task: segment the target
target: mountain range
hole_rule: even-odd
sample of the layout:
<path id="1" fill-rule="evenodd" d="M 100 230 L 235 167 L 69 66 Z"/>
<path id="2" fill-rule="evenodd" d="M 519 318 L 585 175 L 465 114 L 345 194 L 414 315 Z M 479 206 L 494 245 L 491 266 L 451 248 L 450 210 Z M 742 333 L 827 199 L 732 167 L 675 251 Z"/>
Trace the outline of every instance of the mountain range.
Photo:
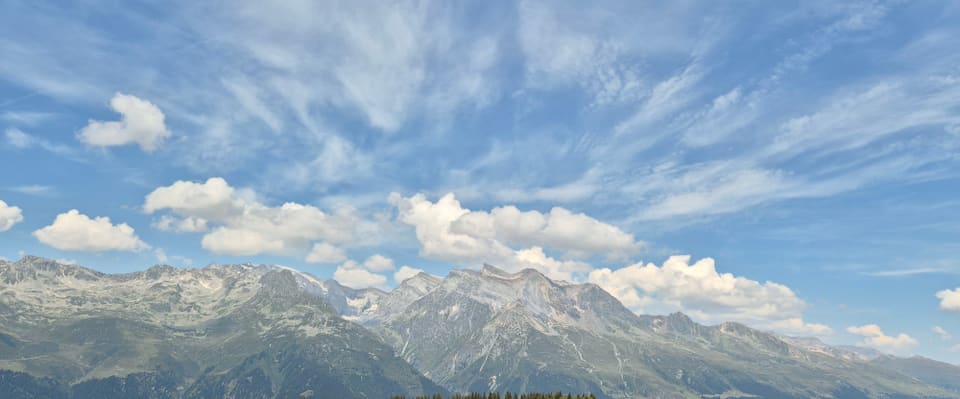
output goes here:
<path id="1" fill-rule="evenodd" d="M 555 281 L 530 268 L 513 274 L 488 265 L 479 270 L 453 270 L 445 278 L 419 273 L 388 292 L 376 289 L 355 289 L 288 268 L 265 265 L 212 265 L 198 270 L 159 266 L 137 273 L 106 274 L 29 255 L 16 262 L 0 261 L 0 390 L 5 398 L 311 398 L 374 398 L 471 391 L 551 391 L 590 392 L 605 398 L 960 398 L 959 367 L 927 359 L 867 355 L 810 339 L 783 337 L 735 323 L 705 326 L 680 313 L 663 316 L 636 315 L 597 285 Z"/>

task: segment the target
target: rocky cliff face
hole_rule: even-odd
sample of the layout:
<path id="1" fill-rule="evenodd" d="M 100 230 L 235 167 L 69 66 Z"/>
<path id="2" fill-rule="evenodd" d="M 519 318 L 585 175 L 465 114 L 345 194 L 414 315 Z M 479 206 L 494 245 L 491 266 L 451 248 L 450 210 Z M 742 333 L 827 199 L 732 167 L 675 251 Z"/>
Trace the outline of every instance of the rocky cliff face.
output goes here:
<path id="1" fill-rule="evenodd" d="M 420 273 L 389 292 L 372 289 L 358 290 L 278 266 L 230 265 L 191 269 L 157 266 L 142 272 L 113 275 L 30 256 L 16 262 L 0 262 L 0 390 L 6 398 L 193 398 L 384 397 L 450 391 L 558 391 L 591 392 L 606 398 L 749 398 L 959 398 L 949 380 L 955 370 L 929 362 L 867 356 L 807 339 L 788 339 L 733 323 L 704 327 L 680 313 L 663 316 L 636 316 L 600 287 L 552 280 L 531 269 L 511 274 L 488 265 L 480 270 L 454 270 L 444 279 Z M 916 376 L 932 367 L 945 372 L 926 379 Z"/>
<path id="2" fill-rule="evenodd" d="M 656 397 L 661 398 L 732 397 L 807 398 L 956 397 L 956 394 L 863 361 L 811 349 L 734 322 L 713 326 L 699 325 L 681 313 L 664 316 L 637 316 L 598 286 L 554 281 L 531 269 L 511 274 L 488 265 L 479 271 L 452 271 L 444 280 L 419 278 L 404 285 L 416 285 L 419 289 L 398 289 L 401 300 L 390 300 L 392 293 L 380 298 L 391 306 L 381 306 L 364 321 L 403 357 L 426 375 L 451 390 L 588 391 L 612 398 Z"/>
<path id="3" fill-rule="evenodd" d="M 302 395 L 349 397 L 386 397 L 397 393 L 410 395 L 443 391 L 411 367 L 365 328 L 338 317 L 335 308 L 319 297 L 318 279 L 278 267 L 243 265 L 219 266 L 184 270 L 161 265 L 139 273 L 109 275 L 40 258 L 27 257 L 17 262 L 0 262 L 0 367 L 8 372 L 0 382 L 22 381 L 23 397 L 51 397 L 46 395 L 30 396 L 29 389 L 52 389 L 62 397 L 225 397 L 246 398 L 295 397 Z"/>

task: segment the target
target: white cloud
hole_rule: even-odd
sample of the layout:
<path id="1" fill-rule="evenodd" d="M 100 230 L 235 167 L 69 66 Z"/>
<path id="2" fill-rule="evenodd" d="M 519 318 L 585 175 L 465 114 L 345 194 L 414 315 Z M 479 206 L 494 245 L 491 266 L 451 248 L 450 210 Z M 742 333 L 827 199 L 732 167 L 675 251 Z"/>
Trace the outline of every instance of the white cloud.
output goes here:
<path id="1" fill-rule="evenodd" d="M 121 114 L 121 121 L 104 122 L 92 120 L 78 133 L 78 138 L 86 144 L 103 147 L 136 144 L 144 151 L 151 152 L 156 150 L 162 145 L 163 141 L 171 135 L 164 122 L 165 116 L 157 106 L 150 102 L 131 95 L 116 93 L 110 103 L 113 110 Z"/>
<path id="2" fill-rule="evenodd" d="M 634 209 L 634 221 L 669 220 L 732 213 L 769 203 L 796 198 L 827 197 L 882 182 L 927 180 L 955 177 L 955 168 L 941 167 L 955 160 L 956 140 L 939 134 L 960 122 L 953 108 L 960 89 L 960 82 L 953 71 L 923 69 L 924 73 L 879 76 L 868 84 L 856 83 L 839 87 L 810 104 L 791 110 L 770 111 L 770 105 L 783 103 L 788 73 L 806 70 L 814 60 L 826 54 L 848 33 L 880 25 L 885 10 L 858 10 L 797 43 L 800 50 L 784 58 L 764 79 L 714 87 L 695 84 L 698 77 L 712 77 L 713 71 L 680 74 L 657 85 L 640 112 L 616 128 L 620 133 L 637 132 L 637 136 L 614 137 L 591 149 L 593 159 L 608 165 L 601 172 L 601 181 L 609 182 L 606 193 L 622 187 L 618 202 Z M 688 161 L 700 146 L 736 151 L 716 157 L 708 155 L 705 162 L 692 164 Z M 649 147 L 657 143 L 673 146 L 676 137 L 689 147 L 666 155 Z M 645 168 L 631 168 L 624 173 L 623 164 L 635 165 L 640 160 L 647 164 L 663 163 L 667 168 L 646 173 Z M 941 53 L 946 49 L 942 46 L 922 52 L 926 55 Z M 864 21 L 861 26 L 846 21 Z M 916 137 L 917 131 L 930 133 Z"/>
<path id="3" fill-rule="evenodd" d="M 223 178 L 213 177 L 202 183 L 198 183 L 187 181 L 178 181 L 166 187 L 159 187 L 146 196 L 143 208 L 146 213 L 153 213 L 162 209 L 169 209 L 174 212 L 181 215 L 210 219 L 220 219 L 242 211 L 242 204 L 239 199 L 235 198 L 235 191 Z"/>
<path id="4" fill-rule="evenodd" d="M 571 255 L 588 256 L 600 253 L 628 253 L 636 251 L 641 245 L 634 237 L 614 226 L 601 222 L 582 213 L 576 214 L 560 207 L 555 207 L 547 214 L 534 211 L 522 211 L 514 206 L 498 207 L 489 212 L 471 211 L 462 207 L 453 194 L 447 194 L 432 204 L 422 193 L 408 198 L 392 195 L 390 200 L 400 211 L 399 218 L 402 222 L 415 226 L 426 253 L 436 255 L 468 256 L 472 253 L 503 254 L 506 245 L 530 246 L 535 245 L 563 251 Z"/>
<path id="5" fill-rule="evenodd" d="M 391 194 L 390 201 L 399 210 L 398 221 L 413 226 L 420 245 L 420 255 L 429 258 L 454 261 L 493 259 L 498 260 L 511 258 L 513 251 L 500 242 L 487 238 L 480 238 L 466 234 L 458 234 L 451 231 L 452 224 L 470 211 L 463 208 L 453 194 L 447 194 L 434 203 L 426 199 L 425 195 L 420 194 L 407 198 L 402 197 L 398 194 Z"/>
<path id="6" fill-rule="evenodd" d="M 939 326 L 932 326 L 932 331 L 936 334 L 944 341 L 948 341 L 952 339 L 952 335 L 943 328 Z"/>
<path id="7" fill-rule="evenodd" d="M 307 110 L 331 106 L 346 111 L 358 111 L 370 126 L 389 132 L 396 131 L 414 114 L 437 110 L 420 104 L 438 104 L 451 110 L 461 105 L 482 104 L 490 92 L 488 75 L 493 66 L 484 60 L 496 60 L 486 43 L 497 43 L 484 35 L 463 32 L 455 11 L 441 3 L 408 4 L 398 3 L 383 7 L 369 7 L 348 2 L 334 7 L 303 3 L 287 7 L 274 7 L 251 1 L 238 3 L 230 12 L 196 21 L 199 29 L 214 37 L 230 38 L 221 43 L 234 47 L 246 62 L 254 62 L 269 74 L 244 80 L 234 79 L 227 84 L 231 92 L 238 96 L 242 107 L 268 125 L 277 126 L 279 121 L 254 97 L 275 94 L 288 102 L 307 127 L 316 124 Z M 253 87 L 260 82 L 265 82 L 260 88 Z"/>
<path id="8" fill-rule="evenodd" d="M 22 211 L 19 207 L 9 205 L 0 199 L 0 233 L 10 229 L 15 225 L 23 220 Z"/>
<path id="9" fill-rule="evenodd" d="M 386 276 L 373 273 L 363 268 L 363 266 L 349 259 L 348 261 L 339 266 L 334 273 L 333 278 L 340 283 L 351 288 L 365 288 L 370 287 L 385 288 L 387 280 Z"/>
<path id="10" fill-rule="evenodd" d="M 386 288 L 387 277 L 377 272 L 386 272 L 395 269 L 394 260 L 378 254 L 374 254 L 367 258 L 363 263 L 359 263 L 353 260 L 348 260 L 341 264 L 336 270 L 333 277 L 339 282 L 349 287 L 356 288 L 376 287 L 382 289 Z M 402 269 L 398 271 L 399 275 L 405 275 L 415 269 L 404 266 L 407 269 Z"/>
<path id="11" fill-rule="evenodd" d="M 406 265 L 402 265 L 393 275 L 395 282 L 399 284 L 408 279 L 415 276 L 423 271 L 422 269 L 416 268 L 411 267 Z"/>
<path id="12" fill-rule="evenodd" d="M 279 132 L 283 124 L 280 119 L 261 98 L 262 94 L 257 86 L 245 78 L 239 78 L 232 80 L 222 79 L 223 85 L 227 88 L 240 104 L 245 109 L 251 114 L 255 116 L 275 132 Z"/>
<path id="13" fill-rule="evenodd" d="M 116 225 L 112 224 L 108 217 L 96 217 L 92 219 L 74 209 L 65 213 L 59 214 L 52 224 L 35 231 L 33 235 L 41 242 L 49 246 L 63 250 L 72 250 L 98 252 L 107 251 L 137 251 L 149 248 L 135 233 L 134 229 L 125 223 Z"/>
<path id="14" fill-rule="evenodd" d="M 304 254 L 311 242 L 321 241 L 337 244 L 350 242 L 354 239 L 356 230 L 365 224 L 352 208 L 342 208 L 333 213 L 327 213 L 314 206 L 289 202 L 277 207 L 268 206 L 255 199 L 256 195 L 248 190 L 236 190 L 221 178 L 211 178 L 203 183 L 178 181 L 168 186 L 158 188 L 146 196 L 143 208 L 146 213 L 168 210 L 182 218 L 178 223 L 171 219 L 168 224 L 162 217 L 155 227 L 185 230 L 185 226 L 195 231 L 201 228 L 213 228 L 202 239 L 202 247 L 217 254 L 249 256 L 264 253 L 293 255 L 297 253 Z"/>
<path id="15" fill-rule="evenodd" d="M 717 272 L 713 258 L 704 258 L 690 265 L 690 256 L 672 256 L 661 266 L 638 263 L 615 270 L 604 268 L 593 270 L 589 275 L 588 281 L 600 286 L 622 301 L 627 307 L 639 313 L 664 313 L 683 311 L 698 320 L 705 322 L 739 321 L 761 328 L 768 328 L 791 333 L 825 333 L 830 331 L 827 326 L 802 323 L 801 316 L 806 305 L 789 287 L 773 282 L 759 282 L 731 274 Z"/>
<path id="16" fill-rule="evenodd" d="M 364 261 L 363 266 L 366 269 L 375 272 L 381 272 L 393 270 L 395 269 L 395 264 L 393 260 L 384 256 L 376 254 L 369 257 Z"/>
<path id="17" fill-rule="evenodd" d="M 704 78 L 705 72 L 700 64 L 693 62 L 684 67 L 680 72 L 659 82 L 654 86 L 638 111 L 627 119 L 617 124 L 615 128 L 616 134 L 628 137 L 638 133 L 644 133 L 657 123 L 682 110 L 696 100 L 698 96 L 697 90 L 701 87 L 698 83 Z M 644 140 L 633 140 L 634 143 L 629 144 L 629 148 L 635 151 L 646 148 L 654 142 L 653 138 L 645 137 Z"/>
<path id="18" fill-rule="evenodd" d="M 10 122 L 32 126 L 49 119 L 55 116 L 57 114 L 43 112 L 21 111 L 5 111 L 0 114 L 0 120 L 10 121 Z"/>
<path id="19" fill-rule="evenodd" d="M 768 328 L 772 330 L 786 334 L 801 336 L 825 336 L 833 334 L 833 329 L 826 325 L 815 323 L 807 323 L 801 318 L 798 317 L 761 324 L 764 328 Z"/>
<path id="20" fill-rule="evenodd" d="M 181 256 L 175 255 L 167 255 L 165 251 L 161 248 L 156 248 L 154 251 L 157 261 L 163 264 L 177 264 L 189 266 L 193 264 L 193 260 L 189 258 Z"/>
<path id="21" fill-rule="evenodd" d="M 960 117 L 951 111 L 948 104 L 953 104 L 960 89 L 960 81 L 946 82 L 923 79 L 910 80 L 889 79 L 884 82 L 870 87 L 847 90 L 835 98 L 824 108 L 814 113 L 789 119 L 780 128 L 781 132 L 763 153 L 767 157 L 787 158 L 802 154 L 806 156 L 858 149 L 889 136 L 907 132 L 914 128 L 926 126 L 946 126 L 960 122 Z"/>
<path id="22" fill-rule="evenodd" d="M 618 101 L 637 99 L 647 87 L 632 63 L 625 62 L 624 44 L 597 34 L 596 30 L 599 26 L 584 27 L 579 25 L 594 23 L 599 25 L 607 23 L 606 28 L 610 28 L 609 21 L 597 21 L 590 18 L 593 14 L 563 10 L 561 4 L 524 1 L 518 7 L 519 36 L 520 46 L 524 56 L 525 75 L 527 85 L 534 88 L 542 88 L 578 86 L 590 95 L 595 106 Z M 564 13 L 568 16 L 576 14 L 575 18 L 563 18 Z"/>
<path id="23" fill-rule="evenodd" d="M 305 161 L 292 162 L 288 164 L 276 165 L 268 171 L 269 175 L 276 176 L 278 180 L 296 187 L 308 187 L 319 184 L 324 185 L 346 181 L 350 179 L 369 175 L 375 163 L 370 155 L 358 150 L 355 146 L 345 139 L 332 134 L 323 138 L 320 142 L 313 158 Z"/>
<path id="24" fill-rule="evenodd" d="M 722 214 L 732 212 L 779 197 L 790 197 L 795 185 L 783 172 L 757 168 L 738 168 L 732 164 L 724 162 L 704 165 L 686 170 L 681 175 L 672 177 L 673 181 L 666 184 L 674 187 L 667 189 L 664 195 L 652 201 L 640 215 L 642 220 L 657 220 L 685 216 Z M 669 171 L 659 171 L 664 174 Z"/>
<path id="25" fill-rule="evenodd" d="M 570 280 L 578 273 L 590 271 L 589 265 L 576 261 L 559 261 L 546 255 L 547 249 L 561 252 L 572 257 L 590 256 L 599 253 L 609 256 L 620 256 L 635 251 L 640 245 L 632 236 L 613 226 L 603 223 L 583 214 L 575 214 L 563 208 L 554 208 L 548 215 L 533 211 L 523 212 L 512 206 L 497 208 L 490 212 L 471 211 L 462 207 L 453 194 L 447 194 L 433 203 L 421 193 L 407 198 L 395 193 L 390 195 L 390 201 L 398 210 L 398 221 L 414 227 L 420 246 L 420 254 L 424 257 L 458 262 L 470 266 L 489 263 L 512 270 L 530 267 L 538 269 L 552 278 Z M 521 247 L 516 250 L 509 245 Z"/>
<path id="26" fill-rule="evenodd" d="M 739 130 L 755 120 L 759 114 L 757 105 L 752 98 L 745 98 L 740 87 L 736 87 L 728 92 L 714 98 L 712 102 L 701 111 L 690 118 L 688 126 L 683 131 L 683 142 L 691 147 L 709 146 L 726 138 L 731 134 Z"/>
<path id="27" fill-rule="evenodd" d="M 570 260 L 563 261 L 552 258 L 546 255 L 541 247 L 534 246 L 526 249 L 517 250 L 512 261 L 506 264 L 507 270 L 516 270 L 524 268 L 530 268 L 537 269 L 545 275 L 556 280 L 572 281 L 576 280 L 575 274 L 584 275 L 592 270 L 589 264 L 583 262 Z"/>
<path id="28" fill-rule="evenodd" d="M 54 194 L 56 191 L 54 187 L 45 185 L 38 185 L 34 184 L 32 185 L 28 185 L 16 186 L 7 188 L 7 190 L 24 194 L 30 195 L 41 196 Z"/>
<path id="29" fill-rule="evenodd" d="M 46 139 L 35 137 L 17 128 L 9 128 L 4 131 L 4 136 L 6 144 L 11 147 L 18 150 L 25 150 L 33 148 L 39 148 L 55 154 L 73 158 L 75 157 L 74 150 L 64 145 L 54 143 Z"/>
<path id="30" fill-rule="evenodd" d="M 860 344 L 865 346 L 884 351 L 901 353 L 910 350 L 918 344 L 917 340 L 906 334 L 902 333 L 896 336 L 889 336 L 884 333 L 880 327 L 875 324 L 870 324 L 861 326 L 852 326 L 847 328 L 848 333 L 865 337 L 865 338 Z"/>
<path id="31" fill-rule="evenodd" d="M 943 290 L 936 293 L 936 297 L 940 299 L 940 309 L 947 311 L 960 311 L 960 286 L 956 289 L 952 290 Z"/>
<path id="32" fill-rule="evenodd" d="M 158 262 L 165 264 L 169 261 L 169 259 L 165 251 L 161 248 L 156 248 L 154 251 L 155 256 Z"/>
<path id="33" fill-rule="evenodd" d="M 223 227 L 218 227 L 203 237 L 201 243 L 203 248 L 215 253 L 239 256 L 248 256 L 257 255 L 263 253 L 282 253 L 285 249 L 285 243 L 281 240 L 255 230 L 239 229 L 235 229 Z"/>
<path id="34" fill-rule="evenodd" d="M 868 272 L 862 273 L 865 275 L 879 277 L 897 277 L 910 276 L 922 274 L 938 274 L 947 272 L 947 270 L 943 268 L 923 267 L 913 268 L 897 269 Z"/>
<path id="35" fill-rule="evenodd" d="M 179 217 L 168 215 L 163 215 L 152 223 L 151 226 L 161 231 L 189 233 L 204 232 L 208 230 L 208 223 L 206 219 L 195 217 Z"/>
<path id="36" fill-rule="evenodd" d="M 554 207 L 548 215 L 535 211 L 521 211 L 514 206 L 496 207 L 491 212 L 473 211 L 462 215 L 451 224 L 451 232 L 480 238 L 495 239 L 509 245 L 529 246 L 533 245 L 559 249 L 574 257 L 587 257 L 597 253 L 625 255 L 636 251 L 640 245 L 633 236 L 616 227 L 599 221 L 584 214 L 575 214 L 561 207 Z"/>
<path id="37" fill-rule="evenodd" d="M 347 260 L 347 256 L 344 250 L 328 243 L 324 242 L 314 244 L 312 249 L 305 259 L 306 262 L 313 263 L 338 263 Z"/>
<path id="38" fill-rule="evenodd" d="M 33 144 L 33 138 L 29 135 L 18 129 L 10 128 L 5 131 L 5 135 L 6 141 L 10 146 L 20 149 L 25 149 L 31 147 Z"/>

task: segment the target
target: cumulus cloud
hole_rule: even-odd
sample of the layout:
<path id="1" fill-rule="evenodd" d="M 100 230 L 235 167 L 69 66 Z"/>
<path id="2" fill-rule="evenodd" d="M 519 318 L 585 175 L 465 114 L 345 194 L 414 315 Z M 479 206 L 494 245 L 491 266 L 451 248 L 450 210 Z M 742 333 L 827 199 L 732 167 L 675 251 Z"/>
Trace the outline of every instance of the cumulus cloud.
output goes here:
<path id="1" fill-rule="evenodd" d="M 848 333 L 865 337 L 865 339 L 859 344 L 883 351 L 892 352 L 901 352 L 908 351 L 919 343 L 909 335 L 902 333 L 896 336 L 887 336 L 878 325 L 874 324 L 859 326 L 852 326 L 847 328 Z"/>
<path id="2" fill-rule="evenodd" d="M 759 282 L 728 273 L 719 273 L 712 258 L 703 259 L 691 264 L 691 256 L 672 256 L 661 265 L 637 263 L 614 270 L 607 268 L 592 270 L 587 280 L 602 287 L 620 300 L 629 308 L 639 313 L 667 313 L 682 310 L 701 322 L 738 321 L 748 323 L 758 327 L 793 333 L 822 334 L 830 332 L 828 326 L 802 323 L 801 316 L 806 304 L 789 287 L 773 282 Z"/>
<path id="3" fill-rule="evenodd" d="M 234 229 L 223 227 L 219 227 L 204 236 L 201 242 L 203 248 L 215 253 L 239 256 L 251 256 L 263 253 L 280 253 L 284 251 L 285 245 L 283 241 L 272 237 L 255 230 L 241 229 Z"/>
<path id="4" fill-rule="evenodd" d="M 384 256 L 377 254 L 371 256 L 366 260 L 364 262 L 363 266 L 367 269 L 376 272 L 381 272 L 393 270 L 395 269 L 395 265 L 393 260 Z"/>
<path id="5" fill-rule="evenodd" d="M 325 242 L 315 243 L 310 253 L 306 256 L 305 261 L 311 263 L 336 263 L 345 261 L 347 258 L 345 251 L 335 246 Z"/>
<path id="6" fill-rule="evenodd" d="M 384 288 L 387 280 L 385 276 L 368 271 L 360 264 L 352 260 L 348 260 L 338 267 L 334 273 L 333 278 L 340 283 L 351 288 L 365 288 L 369 287 Z"/>
<path id="7" fill-rule="evenodd" d="M 143 151 L 152 152 L 158 149 L 171 134 L 165 125 L 165 116 L 157 106 L 150 102 L 131 95 L 116 93 L 110 103 L 113 110 L 121 115 L 121 120 L 105 122 L 92 120 L 80 131 L 78 138 L 83 142 L 89 145 L 103 147 L 137 144 Z"/>
<path id="8" fill-rule="evenodd" d="M 137 251 L 150 248 L 135 233 L 134 229 L 125 223 L 113 225 L 108 217 L 99 217 L 91 218 L 74 209 L 64 213 L 59 214 L 52 224 L 35 231 L 33 235 L 41 242 L 49 246 L 62 250 L 71 250 L 96 252 L 109 251 Z"/>
<path id="9" fill-rule="evenodd" d="M 511 269 L 533 268 L 554 279 L 571 281 L 575 279 L 573 274 L 585 274 L 591 271 L 592 267 L 588 264 L 583 262 L 569 260 L 563 261 L 552 258 L 546 255 L 542 248 L 537 246 L 529 248 L 515 251 Z"/>
<path id="10" fill-rule="evenodd" d="M 505 259 L 511 256 L 512 250 L 498 241 L 489 238 L 477 237 L 467 234 L 460 234 L 452 231 L 452 224 L 470 211 L 463 208 L 453 194 L 447 194 L 435 202 L 430 202 L 422 193 L 408 198 L 402 197 L 398 194 L 391 194 L 390 201 L 398 210 L 398 221 L 415 227 L 415 233 L 420 245 L 420 253 L 423 257 L 454 261 L 474 260 L 486 258 Z"/>
<path id="11" fill-rule="evenodd" d="M 535 211 L 522 211 L 512 206 L 495 208 L 491 212 L 473 211 L 463 208 L 452 192 L 431 203 L 422 193 L 407 198 L 395 193 L 390 195 L 390 201 L 398 210 L 398 221 L 413 226 L 420 245 L 420 256 L 472 265 L 477 265 L 485 262 L 511 269 L 530 267 L 536 268 L 553 278 L 570 280 L 574 274 L 589 271 L 589 266 L 582 262 L 569 260 L 561 261 L 547 256 L 545 250 L 557 251 L 573 258 L 602 254 L 608 256 L 621 256 L 635 251 L 642 245 L 631 236 L 616 227 L 599 221 L 583 214 L 576 214 L 559 207 L 546 214 Z"/>
<path id="12" fill-rule="evenodd" d="M 415 276 L 423 271 L 422 269 L 410 267 L 411 266 L 404 265 L 399 268 L 393 275 L 395 283 L 401 283 L 406 280 L 410 278 Z"/>
<path id="13" fill-rule="evenodd" d="M 0 199 L 0 233 L 10 229 L 15 225 L 23 220 L 22 211 L 19 207 L 9 205 Z"/>
<path id="14" fill-rule="evenodd" d="M 170 219 L 169 223 L 162 218 L 154 227 L 184 230 L 204 231 L 208 228 L 212 229 L 202 239 L 202 247 L 217 254 L 249 256 L 265 253 L 280 254 L 291 254 L 307 250 L 312 242 L 322 241 L 332 244 L 341 244 L 353 240 L 356 230 L 364 223 L 352 208 L 342 208 L 333 213 L 327 213 L 314 206 L 290 202 L 274 207 L 259 202 L 250 190 L 238 190 L 232 187 L 223 178 L 213 177 L 202 183 L 186 181 L 178 181 L 168 186 L 158 188 L 146 196 L 143 208 L 147 214 L 168 210 L 181 219 Z"/>
<path id="15" fill-rule="evenodd" d="M 152 213 L 164 209 L 169 209 L 178 214 L 210 219 L 218 219 L 242 211 L 242 202 L 234 196 L 235 190 L 223 178 L 213 177 L 202 183 L 198 183 L 187 181 L 178 181 L 168 186 L 158 188 L 146 196 L 143 208 L 145 212 Z"/>
<path id="16" fill-rule="evenodd" d="M 360 263 L 353 260 L 347 260 L 338 267 L 334 273 L 334 279 L 344 285 L 353 288 L 362 288 L 373 287 L 381 289 L 386 288 L 387 276 L 380 273 L 396 269 L 393 259 L 377 254 L 374 254 L 367 258 L 364 262 Z M 411 270 L 415 270 L 419 273 L 419 269 L 413 269 L 406 266 L 395 274 L 395 279 L 398 274 L 402 276 L 409 274 L 415 276 L 415 272 L 411 274 Z M 395 280 L 399 282 L 402 280 Z"/>
<path id="17" fill-rule="evenodd" d="M 960 287 L 953 290 L 943 290 L 936 293 L 936 297 L 941 300 L 940 305 L 940 310 L 951 311 L 960 311 Z"/>
<path id="18" fill-rule="evenodd" d="M 567 253 L 576 257 L 585 257 L 598 253 L 629 253 L 634 251 L 640 246 L 633 236 L 616 227 L 599 221 L 584 214 L 575 214 L 561 207 L 554 207 L 547 215 L 534 211 L 521 211 L 515 206 L 495 207 L 491 212 L 473 211 L 464 214 L 451 224 L 451 232 L 480 238 L 497 239 L 509 245 L 529 246 L 534 245 L 561 249 Z"/>
<path id="19" fill-rule="evenodd" d="M 555 279 L 581 281 L 585 278 L 609 291 L 631 309 L 639 313 L 664 313 L 682 311 L 703 322 L 741 321 L 757 327 L 795 335 L 830 335 L 834 331 L 827 325 L 807 322 L 802 318 L 806 304 L 787 286 L 773 282 L 761 282 L 717 271 L 713 259 L 706 258 L 691 264 L 689 256 L 672 256 L 661 266 L 640 263 L 613 270 L 608 268 L 596 269 L 577 259 L 593 255 L 630 254 L 643 244 L 616 227 L 582 214 L 576 214 L 562 208 L 555 208 L 548 213 L 520 210 L 513 206 L 498 207 L 490 211 L 474 211 L 464 208 L 452 193 L 432 202 L 422 194 L 406 197 L 391 193 L 390 202 L 398 209 L 398 221 L 413 226 L 420 245 L 420 256 L 472 265 L 487 262 L 512 270 L 534 268 Z M 548 250 L 563 253 L 565 259 L 556 259 L 548 256 Z"/>
<path id="20" fill-rule="evenodd" d="M 952 339 L 952 335 L 943 328 L 939 326 L 932 326 L 932 331 L 936 334 L 944 341 L 948 341 Z"/>

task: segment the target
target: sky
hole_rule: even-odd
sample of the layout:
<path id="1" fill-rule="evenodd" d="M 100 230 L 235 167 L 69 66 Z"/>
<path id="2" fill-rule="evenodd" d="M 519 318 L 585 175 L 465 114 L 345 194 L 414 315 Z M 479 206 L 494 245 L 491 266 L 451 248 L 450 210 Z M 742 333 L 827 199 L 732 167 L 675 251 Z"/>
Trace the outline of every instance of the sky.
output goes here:
<path id="1" fill-rule="evenodd" d="M 42 256 L 113 273 L 137 271 L 161 263 L 184 267 L 246 262 L 285 265 L 352 286 L 389 289 L 420 270 L 443 276 L 452 268 L 476 268 L 486 262 L 511 271 L 533 267 L 553 278 L 602 286 L 639 314 L 682 312 L 705 324 L 734 321 L 789 335 L 816 336 L 829 343 L 859 345 L 902 356 L 919 354 L 960 364 L 960 41 L 960 2 L 785 1 L 781 2 L 503 1 L 469 2 L 260 1 L 200 2 L 80 1 L 72 3 L 6 0 L 0 10 L 0 257 Z"/>

